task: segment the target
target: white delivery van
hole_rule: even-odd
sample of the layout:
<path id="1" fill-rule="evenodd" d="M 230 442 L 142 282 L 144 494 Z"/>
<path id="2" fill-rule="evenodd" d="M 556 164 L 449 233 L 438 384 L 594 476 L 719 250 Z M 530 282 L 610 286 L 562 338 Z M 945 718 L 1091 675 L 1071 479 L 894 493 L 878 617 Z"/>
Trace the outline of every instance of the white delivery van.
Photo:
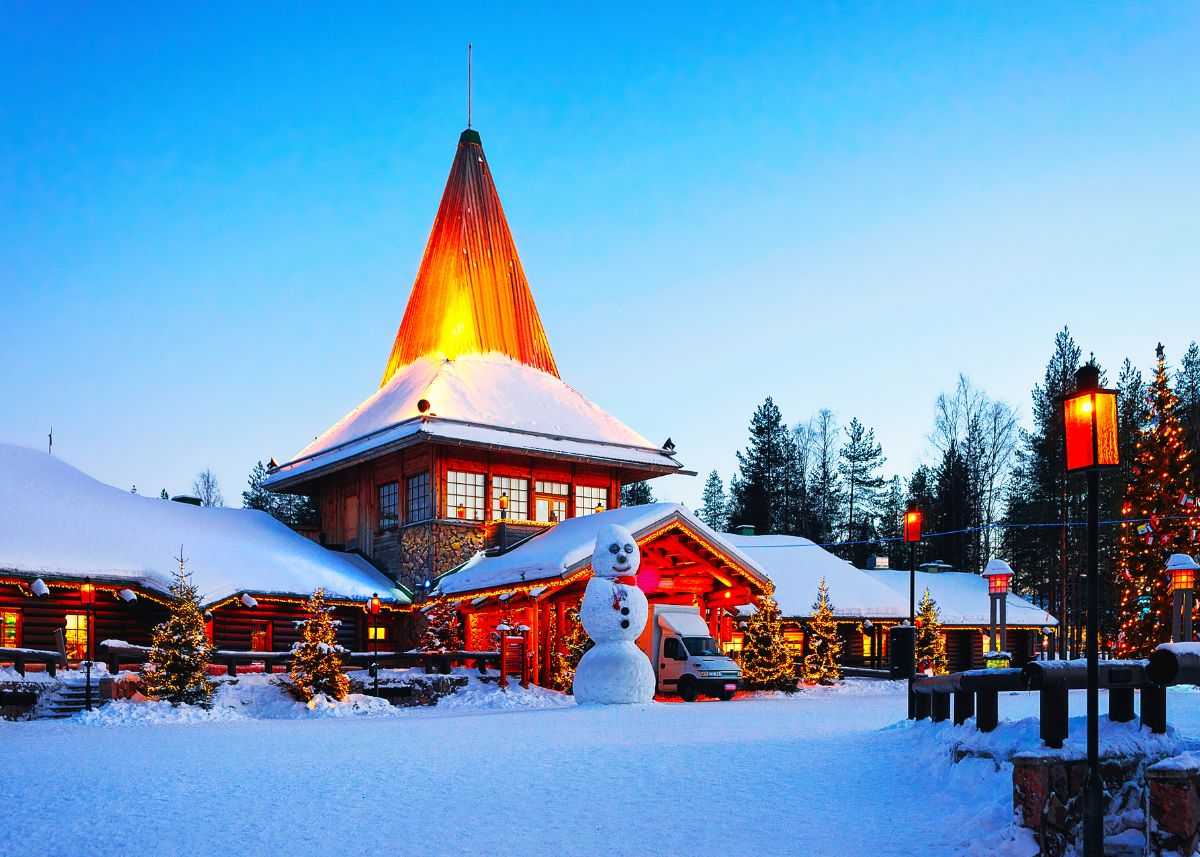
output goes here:
<path id="1" fill-rule="evenodd" d="M 661 694 L 676 694 L 686 701 L 692 702 L 701 694 L 728 701 L 742 685 L 742 677 L 739 665 L 723 653 L 696 607 L 677 605 L 655 605 L 652 649 L 657 681 L 657 692 Z"/>

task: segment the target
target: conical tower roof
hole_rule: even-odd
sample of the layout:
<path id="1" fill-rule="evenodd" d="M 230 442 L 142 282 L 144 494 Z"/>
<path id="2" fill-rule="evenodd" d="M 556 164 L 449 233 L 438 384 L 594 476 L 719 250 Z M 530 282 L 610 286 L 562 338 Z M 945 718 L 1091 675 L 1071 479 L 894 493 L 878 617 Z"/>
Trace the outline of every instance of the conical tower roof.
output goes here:
<path id="1" fill-rule="evenodd" d="M 556 365 L 508 225 L 477 132 L 469 128 L 461 134 L 458 147 L 415 283 L 381 382 L 382 387 L 402 368 L 424 356 L 439 356 L 452 360 L 460 355 L 499 352 L 519 362 L 559 377 Z"/>

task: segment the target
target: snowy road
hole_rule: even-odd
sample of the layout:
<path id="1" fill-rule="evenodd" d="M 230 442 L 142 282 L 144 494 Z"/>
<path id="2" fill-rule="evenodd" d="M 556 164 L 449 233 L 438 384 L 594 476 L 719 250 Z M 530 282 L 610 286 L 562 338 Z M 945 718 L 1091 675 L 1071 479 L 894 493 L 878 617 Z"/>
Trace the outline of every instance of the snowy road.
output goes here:
<path id="1" fill-rule="evenodd" d="M 963 841 L 973 830 L 1002 828 L 1011 810 L 1010 773 L 982 760 L 951 766 L 931 738 L 931 726 L 886 728 L 903 717 L 903 696 L 849 690 L 835 695 L 811 693 L 792 698 L 608 708 L 582 707 L 495 713 L 426 709 L 391 718 L 261 721 L 182 726 L 87 727 L 74 723 L 0 723 L 0 822 L 6 853 L 23 854 L 462 854 L 633 854 L 871 855 L 997 853 L 996 843 Z M 1172 722 L 1200 735 L 1200 694 L 1172 695 Z M 1034 697 L 1002 697 L 1002 717 L 1035 714 Z M 1082 698 L 1072 698 L 1073 713 L 1082 712 Z"/>

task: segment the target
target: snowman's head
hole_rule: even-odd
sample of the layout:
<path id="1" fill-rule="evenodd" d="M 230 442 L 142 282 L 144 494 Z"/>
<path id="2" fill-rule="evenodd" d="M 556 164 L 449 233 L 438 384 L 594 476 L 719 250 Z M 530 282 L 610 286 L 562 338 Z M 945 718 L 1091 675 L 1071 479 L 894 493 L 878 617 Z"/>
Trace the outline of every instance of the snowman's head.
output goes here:
<path id="1" fill-rule="evenodd" d="M 605 525 L 599 530 L 592 560 L 593 571 L 597 577 L 614 578 L 636 574 L 640 560 L 640 552 L 636 541 L 626 528 L 614 525 Z"/>

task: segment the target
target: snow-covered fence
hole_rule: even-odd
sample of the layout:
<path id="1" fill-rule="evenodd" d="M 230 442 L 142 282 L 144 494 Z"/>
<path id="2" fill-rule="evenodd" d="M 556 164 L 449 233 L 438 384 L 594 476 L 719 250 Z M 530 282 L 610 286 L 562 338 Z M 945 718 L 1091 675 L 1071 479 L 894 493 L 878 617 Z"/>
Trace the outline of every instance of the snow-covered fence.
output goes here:
<path id="1" fill-rule="evenodd" d="M 949 719 L 951 695 L 954 700 L 954 724 L 960 725 L 973 715 L 976 719 L 976 727 L 983 732 L 993 732 L 998 722 L 998 693 L 1004 691 L 1025 690 L 1026 686 L 1022 670 L 1014 668 L 1007 669 L 971 670 L 936 676 L 919 676 L 914 680 L 913 689 L 916 696 L 917 720 L 929 716 L 935 723 Z"/>
<path id="2" fill-rule="evenodd" d="M 55 651 L 21 648 L 0 647 L 0 663 L 11 663 L 16 671 L 24 677 L 26 673 L 27 664 L 43 664 L 49 674 L 54 677 L 58 666 L 66 666 L 65 654 Z"/>
<path id="3" fill-rule="evenodd" d="M 1187 684 L 1200 685 L 1200 643 L 1167 643 L 1159 646 L 1150 655 L 1147 666 L 1147 673 L 1151 681 L 1163 685 Z"/>
<path id="4" fill-rule="evenodd" d="M 1068 734 L 1068 691 L 1087 688 L 1087 663 L 1085 659 L 1061 661 L 1037 661 L 1024 666 L 1027 689 L 1040 692 L 1040 734 L 1047 747 L 1061 748 Z M 1127 722 L 1134 719 L 1134 689 L 1141 689 L 1142 722 L 1156 734 L 1166 733 L 1166 692 L 1164 686 L 1153 683 L 1147 676 L 1147 662 L 1139 660 L 1121 661 L 1106 661 L 1098 663 L 1098 686 L 1109 691 L 1109 719 L 1115 722 Z"/>

